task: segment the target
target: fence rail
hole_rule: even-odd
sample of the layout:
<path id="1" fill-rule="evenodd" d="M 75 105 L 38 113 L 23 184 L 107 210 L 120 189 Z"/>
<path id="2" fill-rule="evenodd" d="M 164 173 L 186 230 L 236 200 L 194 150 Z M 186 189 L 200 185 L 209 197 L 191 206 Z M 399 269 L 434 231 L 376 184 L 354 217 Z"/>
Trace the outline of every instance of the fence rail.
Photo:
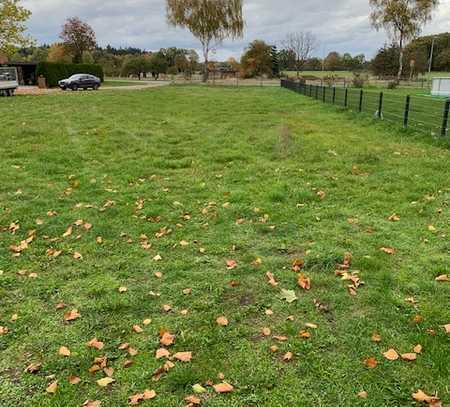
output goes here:
<path id="1" fill-rule="evenodd" d="M 449 132 L 450 112 L 450 99 L 436 99 L 418 96 L 403 96 L 352 88 L 332 87 L 308 84 L 296 81 L 283 79 L 280 83 L 282 87 L 315 99 L 361 113 L 368 113 L 379 119 L 387 120 L 401 125 L 405 128 L 412 128 L 433 135 L 448 136 Z"/>

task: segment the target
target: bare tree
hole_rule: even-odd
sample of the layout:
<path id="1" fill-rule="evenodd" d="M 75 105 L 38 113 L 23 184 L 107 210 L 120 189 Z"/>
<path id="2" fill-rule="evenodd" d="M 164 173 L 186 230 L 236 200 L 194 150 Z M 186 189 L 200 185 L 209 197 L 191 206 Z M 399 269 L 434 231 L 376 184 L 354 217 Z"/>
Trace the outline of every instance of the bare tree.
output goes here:
<path id="1" fill-rule="evenodd" d="M 167 0 L 167 17 L 170 24 L 189 29 L 194 36 L 199 39 L 202 45 L 204 60 L 204 81 L 206 82 L 208 78 L 208 70 L 209 54 L 214 46 L 221 43 L 226 37 L 236 38 L 242 36 L 244 25 L 242 10 L 242 0 Z"/>
<path id="2" fill-rule="evenodd" d="M 372 9 L 371 18 L 372 25 L 378 30 L 381 28 L 385 28 L 391 38 L 398 43 L 400 53 L 397 80 L 400 81 L 403 71 L 404 48 L 408 40 L 411 40 L 419 34 L 423 26 L 430 20 L 433 9 L 438 6 L 440 0 L 369 0 Z"/>
<path id="3" fill-rule="evenodd" d="M 299 77 L 300 72 L 303 68 L 308 59 L 311 57 L 312 53 L 318 45 L 318 42 L 315 36 L 310 32 L 294 32 L 288 34 L 286 38 L 283 42 L 283 47 L 294 55 L 296 60 L 295 66 L 296 66 L 297 77 Z"/>

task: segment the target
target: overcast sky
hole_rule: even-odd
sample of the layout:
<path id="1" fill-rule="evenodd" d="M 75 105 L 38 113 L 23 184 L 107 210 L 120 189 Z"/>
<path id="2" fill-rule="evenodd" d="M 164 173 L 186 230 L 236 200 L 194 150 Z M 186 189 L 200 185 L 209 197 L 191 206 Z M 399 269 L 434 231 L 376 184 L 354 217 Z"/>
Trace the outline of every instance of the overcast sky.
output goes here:
<path id="1" fill-rule="evenodd" d="M 372 57 L 376 51 L 386 40 L 385 32 L 378 33 L 371 28 L 368 17 L 370 10 L 367 0 L 244 0 L 244 12 L 246 24 L 244 39 L 235 42 L 225 41 L 223 45 L 217 48 L 215 58 L 223 60 L 231 56 L 239 57 L 248 43 L 255 39 L 262 39 L 267 42 L 279 45 L 288 32 L 303 31 L 312 31 L 321 43 L 316 52 L 317 56 L 322 56 L 333 50 L 355 54 L 364 53 L 368 57 Z M 165 14 L 165 0 L 24 0 L 23 4 L 34 13 L 28 24 L 30 34 L 41 43 L 51 43 L 57 41 L 64 19 L 76 15 L 94 27 L 99 45 L 110 44 L 117 47 L 131 46 L 152 50 L 172 46 L 199 49 L 198 42 L 187 31 L 167 26 Z M 434 20 L 425 29 L 425 34 L 450 31 L 450 0 L 441 0 L 440 6 L 434 13 Z"/>

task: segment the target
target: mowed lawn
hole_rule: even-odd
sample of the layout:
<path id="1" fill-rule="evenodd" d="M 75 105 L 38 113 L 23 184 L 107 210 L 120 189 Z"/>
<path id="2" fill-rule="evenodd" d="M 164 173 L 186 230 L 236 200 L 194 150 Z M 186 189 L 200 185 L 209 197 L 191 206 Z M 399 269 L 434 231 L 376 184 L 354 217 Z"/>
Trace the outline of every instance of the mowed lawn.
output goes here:
<path id="1" fill-rule="evenodd" d="M 280 88 L 244 88 L 169 87 L 146 91 L 86 93 L 0 99 L 1 148 L 0 219 L 0 406 L 81 406 L 88 400 L 101 402 L 103 407 L 126 406 L 131 395 L 142 405 L 166 407 L 186 405 L 200 401 L 204 406 L 372 406 L 415 406 L 412 393 L 420 389 L 449 403 L 450 355 L 445 325 L 450 324 L 450 285 L 444 279 L 450 268 L 450 150 L 434 142 L 334 108 Z M 392 348 L 403 357 L 417 360 L 389 360 L 382 354 Z"/>

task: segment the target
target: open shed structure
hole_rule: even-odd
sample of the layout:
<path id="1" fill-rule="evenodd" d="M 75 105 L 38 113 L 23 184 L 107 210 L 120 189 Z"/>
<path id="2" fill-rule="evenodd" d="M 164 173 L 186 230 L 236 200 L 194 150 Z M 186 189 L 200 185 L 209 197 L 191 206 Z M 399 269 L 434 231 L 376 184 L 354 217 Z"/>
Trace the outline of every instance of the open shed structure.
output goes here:
<path id="1" fill-rule="evenodd" d="M 449 97 L 450 99 L 450 77 L 446 78 L 442 77 L 440 78 L 433 78 L 432 87 L 432 95 L 435 96 Z"/>

